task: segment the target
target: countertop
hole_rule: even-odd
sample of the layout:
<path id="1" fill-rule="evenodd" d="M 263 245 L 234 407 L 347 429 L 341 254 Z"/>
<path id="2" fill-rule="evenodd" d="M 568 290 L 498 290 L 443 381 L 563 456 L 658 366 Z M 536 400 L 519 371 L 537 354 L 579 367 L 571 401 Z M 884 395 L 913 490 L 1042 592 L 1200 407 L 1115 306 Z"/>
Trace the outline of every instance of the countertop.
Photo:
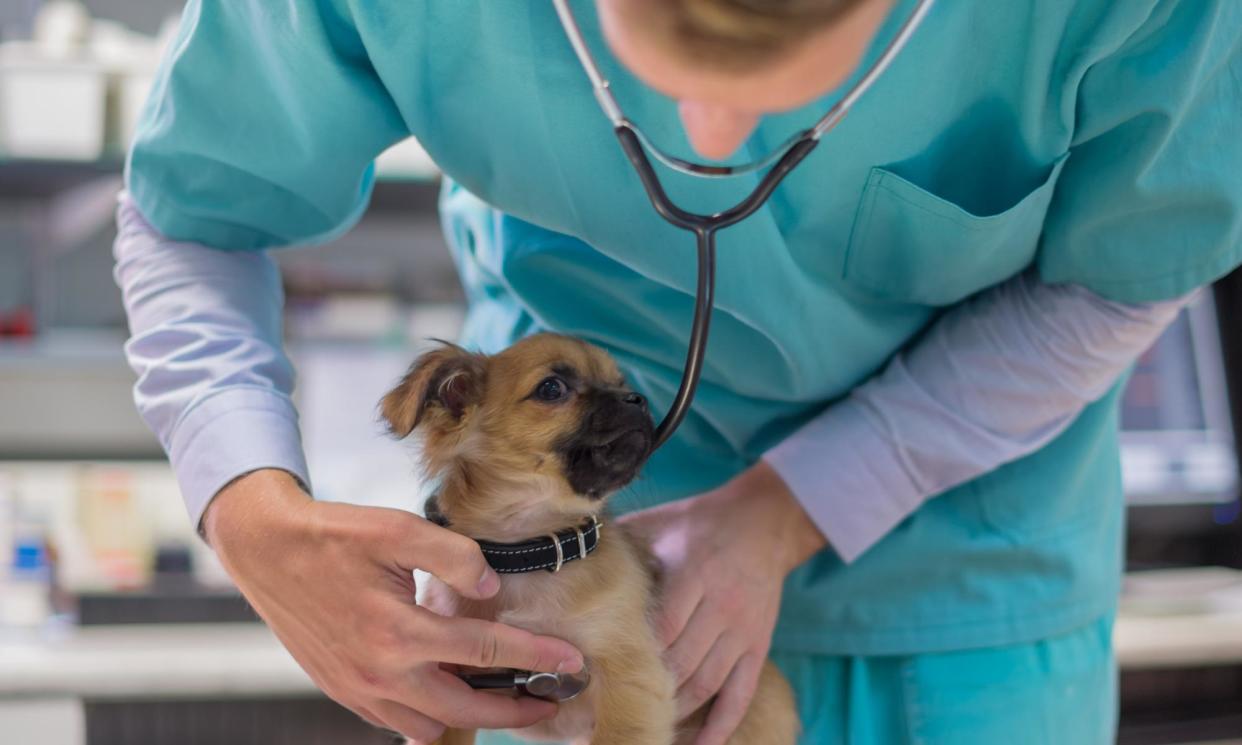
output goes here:
<path id="1" fill-rule="evenodd" d="M 258 624 L 218 624 L 204 625 L 93 627 L 25 639 L 0 638 L 0 698 L 46 698 L 67 696 L 94 699 L 295 696 L 316 695 L 315 686 L 266 627 Z M 1117 622 L 1115 636 L 1118 660 L 1122 669 L 1136 669 L 1242 663 L 1242 611 L 1152 616 L 1122 615 Z"/>
<path id="2" fill-rule="evenodd" d="M 233 624 L 90 627 L 32 638 L 0 638 L 0 698 L 72 696 L 86 698 L 232 697 L 237 698 L 315 694 L 315 686 L 265 625 L 254 623 Z"/>

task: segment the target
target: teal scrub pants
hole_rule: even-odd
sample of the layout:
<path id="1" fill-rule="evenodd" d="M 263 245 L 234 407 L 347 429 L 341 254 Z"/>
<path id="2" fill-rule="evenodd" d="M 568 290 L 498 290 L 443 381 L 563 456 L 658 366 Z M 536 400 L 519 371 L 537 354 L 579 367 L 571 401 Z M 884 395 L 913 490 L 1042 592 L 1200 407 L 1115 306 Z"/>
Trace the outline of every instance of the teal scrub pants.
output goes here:
<path id="1" fill-rule="evenodd" d="M 1114 742 L 1116 719 L 1116 675 L 1111 643 L 1112 618 L 1106 618 L 1070 633 L 1032 643 L 959 652 L 887 657 L 820 656 L 777 653 L 772 657 L 789 678 L 797 694 L 804 730 L 803 745 L 1103 745 Z M 518 741 L 495 732 L 478 738 L 480 745 L 514 745 Z"/>

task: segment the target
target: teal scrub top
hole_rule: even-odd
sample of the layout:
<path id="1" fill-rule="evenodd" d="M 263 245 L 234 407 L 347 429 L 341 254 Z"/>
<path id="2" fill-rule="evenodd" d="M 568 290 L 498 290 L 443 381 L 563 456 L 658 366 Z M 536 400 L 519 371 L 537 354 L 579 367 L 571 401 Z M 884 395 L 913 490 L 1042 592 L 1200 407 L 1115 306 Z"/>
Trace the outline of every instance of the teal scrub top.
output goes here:
<path id="1" fill-rule="evenodd" d="M 948 307 L 1033 266 L 1047 282 L 1077 282 L 1120 302 L 1181 296 L 1242 262 L 1242 4 L 1233 0 L 1011 0 L 939 3 L 887 74 L 755 215 L 720 235 L 717 304 L 702 386 L 689 420 L 617 505 L 637 508 L 715 488 L 876 371 Z M 147 106 L 128 164 L 128 187 L 143 213 L 166 235 L 230 250 L 252 250 L 324 240 L 347 229 L 367 206 L 377 153 L 414 134 L 445 172 L 442 218 L 470 303 L 465 342 L 490 352 L 544 328 L 577 335 L 611 350 L 659 411 L 669 404 L 681 371 L 696 282 L 693 241 L 657 217 L 599 110 L 549 3 L 476 0 L 191 0 Z M 898 654 L 1019 643 L 1079 627 L 1111 611 L 1122 565 L 1122 510 L 1115 389 L 1042 450 L 932 499 L 851 566 L 826 549 L 788 578 L 775 648 L 824 654 Z M 645 87 L 614 60 L 601 37 L 592 1 L 574 3 L 588 41 L 626 112 L 663 146 L 690 156 L 673 101 Z M 755 184 L 755 177 L 709 182 L 662 171 L 667 191 L 684 206 L 705 212 L 732 204 Z M 797 110 L 765 119 L 738 159 L 759 155 L 816 119 L 841 90 Z M 914 3 L 900 0 L 867 56 L 873 59 Z"/>

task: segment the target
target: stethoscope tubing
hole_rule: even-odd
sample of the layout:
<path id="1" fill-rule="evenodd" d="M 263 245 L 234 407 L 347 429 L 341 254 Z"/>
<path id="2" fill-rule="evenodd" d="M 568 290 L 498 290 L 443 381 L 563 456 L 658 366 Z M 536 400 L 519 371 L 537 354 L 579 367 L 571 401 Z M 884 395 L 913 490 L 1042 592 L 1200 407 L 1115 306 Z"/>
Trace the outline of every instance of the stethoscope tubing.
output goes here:
<path id="1" fill-rule="evenodd" d="M 763 177 L 749 195 L 728 209 L 709 215 L 690 212 L 673 203 L 663 188 L 637 135 L 630 127 L 623 124 L 613 129 L 624 152 L 636 171 L 655 210 L 670 224 L 693 233 L 696 239 L 698 265 L 695 307 L 688 347 L 678 391 L 667 413 L 656 429 L 651 451 L 655 451 L 667 441 L 684 420 L 690 409 L 701 378 L 709 337 L 715 290 L 716 260 L 716 232 L 748 217 L 764 204 L 778 185 L 820 142 L 814 130 L 807 130 L 802 136 Z"/>

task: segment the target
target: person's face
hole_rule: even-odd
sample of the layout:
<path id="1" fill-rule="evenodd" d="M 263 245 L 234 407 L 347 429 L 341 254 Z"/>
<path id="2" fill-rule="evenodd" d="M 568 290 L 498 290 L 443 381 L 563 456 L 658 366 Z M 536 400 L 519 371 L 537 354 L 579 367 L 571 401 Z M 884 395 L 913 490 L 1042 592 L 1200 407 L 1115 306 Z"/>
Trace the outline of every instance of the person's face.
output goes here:
<path id="1" fill-rule="evenodd" d="M 679 113 L 691 145 L 704 158 L 725 159 L 735 152 L 751 134 L 762 115 L 798 108 L 836 88 L 853 72 L 892 6 L 892 0 L 861 0 L 833 23 L 806 39 L 797 50 L 757 70 L 738 73 L 698 67 L 665 49 L 659 41 L 644 31 L 643 18 L 646 4 L 668 0 L 597 0 L 604 35 L 615 56 L 646 84 L 679 102 Z"/>

